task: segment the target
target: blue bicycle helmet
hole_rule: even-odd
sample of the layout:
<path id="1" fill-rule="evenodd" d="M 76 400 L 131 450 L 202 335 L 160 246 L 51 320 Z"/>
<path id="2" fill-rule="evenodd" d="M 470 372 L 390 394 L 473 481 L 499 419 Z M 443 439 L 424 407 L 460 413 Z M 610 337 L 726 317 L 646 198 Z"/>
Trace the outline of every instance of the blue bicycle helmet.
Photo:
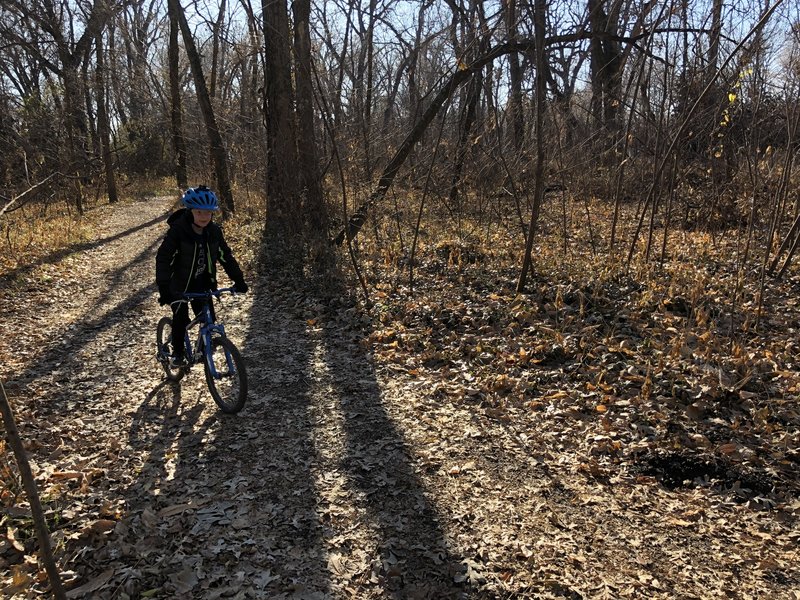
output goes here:
<path id="1" fill-rule="evenodd" d="M 201 185 L 197 187 L 187 189 L 182 198 L 182 202 L 184 206 L 190 209 L 195 209 L 217 211 L 219 207 L 217 196 L 205 185 Z"/>

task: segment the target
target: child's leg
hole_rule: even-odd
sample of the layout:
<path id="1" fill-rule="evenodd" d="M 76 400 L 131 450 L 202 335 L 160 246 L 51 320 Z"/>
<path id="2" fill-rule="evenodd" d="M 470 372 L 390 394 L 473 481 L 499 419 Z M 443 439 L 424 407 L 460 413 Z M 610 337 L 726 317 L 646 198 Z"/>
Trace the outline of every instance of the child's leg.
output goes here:
<path id="1" fill-rule="evenodd" d="M 173 356 L 185 356 L 185 339 L 186 327 L 190 321 L 188 307 L 187 303 L 183 302 L 173 306 L 172 340 Z"/>

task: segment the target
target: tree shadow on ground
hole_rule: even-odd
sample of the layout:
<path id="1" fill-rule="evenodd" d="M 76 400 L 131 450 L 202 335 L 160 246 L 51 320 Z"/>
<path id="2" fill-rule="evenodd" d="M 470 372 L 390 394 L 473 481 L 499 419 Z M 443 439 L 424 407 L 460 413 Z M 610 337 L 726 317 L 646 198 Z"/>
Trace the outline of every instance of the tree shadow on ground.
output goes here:
<path id="1" fill-rule="evenodd" d="M 120 233 L 105 237 L 95 241 L 72 244 L 40 258 L 30 263 L 7 272 L 0 276 L 0 284 L 9 284 L 18 278 L 28 274 L 38 267 L 47 264 L 55 264 L 70 256 L 100 247 L 104 245 L 121 239 L 162 222 L 170 214 L 171 208 L 157 217 Z"/>
<path id="2" fill-rule="evenodd" d="M 56 413 L 66 412 L 75 400 L 75 381 L 81 382 L 83 387 L 92 388 L 91 382 L 107 379 L 111 372 L 122 378 L 128 377 L 132 374 L 119 373 L 118 358 L 129 351 L 129 340 L 121 339 L 109 340 L 102 355 L 93 356 L 93 363 L 88 369 L 86 362 L 87 347 L 111 329 L 120 321 L 144 311 L 145 300 L 152 295 L 154 286 L 149 283 L 142 285 L 106 310 L 100 309 L 113 294 L 126 272 L 134 270 L 151 258 L 156 244 L 155 241 L 114 272 L 99 297 L 85 309 L 82 318 L 77 320 L 37 356 L 28 367 L 17 373 L 9 373 L 7 387 L 14 391 L 22 391 L 27 384 L 46 377 L 53 381 L 70 383 L 71 387 L 57 385 L 48 399 L 47 410 Z"/>
<path id="3" fill-rule="evenodd" d="M 253 276 L 253 302 L 242 350 L 247 364 L 250 391 L 247 404 L 238 419 L 229 419 L 225 435 L 240 440 L 247 440 L 237 459 L 237 474 L 243 478 L 242 487 L 252 507 L 252 513 L 246 516 L 250 531 L 256 534 L 251 563 L 258 571 L 253 577 L 260 597 L 278 598 L 285 597 L 321 598 L 334 596 L 320 525 L 318 479 L 319 450 L 316 438 L 310 358 L 313 348 L 305 330 L 305 324 L 287 314 L 286 282 L 276 281 L 270 273 Z"/>
<path id="4" fill-rule="evenodd" d="M 213 476 L 199 468 L 197 462 L 191 458 L 202 454 L 202 448 L 211 434 L 216 418 L 207 414 L 208 400 L 193 384 L 183 387 L 180 383 L 161 381 L 144 399 L 132 416 L 125 452 L 132 460 L 123 491 L 126 504 L 125 516 L 117 525 L 111 540 L 94 551 L 94 564 L 101 568 L 111 566 L 115 571 L 112 590 L 123 590 L 131 597 L 139 597 L 144 591 L 159 592 L 158 597 L 177 597 L 187 583 L 186 572 L 203 571 L 203 544 L 197 546 L 190 515 L 209 502 L 209 480 Z M 98 597 L 115 597 L 116 591 L 97 592 Z"/>
<path id="5" fill-rule="evenodd" d="M 286 315 L 282 298 L 274 294 L 273 283 L 251 286 L 252 306 L 243 329 L 235 322 L 226 323 L 226 330 L 241 350 L 247 364 L 250 393 L 243 411 L 229 416 L 218 410 L 206 388 L 201 365 L 196 365 L 180 383 L 156 388 L 134 417 L 130 433 L 139 452 L 149 452 L 140 476 L 130 485 L 127 497 L 131 505 L 130 532 L 144 532 L 148 541 L 148 562 L 158 564 L 158 569 L 140 569 L 138 590 L 157 588 L 176 597 L 222 597 L 246 593 L 255 598 L 329 598 L 337 596 L 331 585 L 327 554 L 323 543 L 316 481 L 319 476 L 309 358 L 314 352 L 303 323 Z M 124 550 L 135 542 L 126 529 L 126 535 L 115 543 Z M 177 394 L 176 406 L 168 407 L 168 389 Z M 251 282 L 259 281 L 259 274 L 248 274 Z M 196 395 L 196 403 L 186 402 Z"/>
<path id="6" fill-rule="evenodd" d="M 432 498 L 434 491 L 426 489 L 413 467 L 409 449 L 400 424 L 390 414 L 390 398 L 383 394 L 372 359 L 359 343 L 370 336 L 363 326 L 349 333 L 335 322 L 337 300 L 348 296 L 344 289 L 334 287 L 319 298 L 318 305 L 329 307 L 331 320 L 323 323 L 319 337 L 337 411 L 341 414 L 343 452 L 339 463 L 358 502 L 358 509 L 364 513 L 360 518 L 370 530 L 369 540 L 372 557 L 372 569 L 365 583 L 372 593 L 391 598 L 468 598 L 474 590 L 463 584 L 463 559 L 456 554 L 442 527 L 442 517 Z M 337 313 L 353 311 L 342 307 Z"/>

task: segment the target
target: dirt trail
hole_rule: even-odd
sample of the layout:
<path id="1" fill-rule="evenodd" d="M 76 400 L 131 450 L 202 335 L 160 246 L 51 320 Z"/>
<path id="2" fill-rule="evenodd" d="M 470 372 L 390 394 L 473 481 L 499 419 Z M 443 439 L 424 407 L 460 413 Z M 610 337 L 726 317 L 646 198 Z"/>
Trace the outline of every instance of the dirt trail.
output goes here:
<path id="1" fill-rule="evenodd" d="M 23 433 L 38 451 L 33 459 L 44 496 L 61 495 L 59 521 L 69 521 L 55 536 L 69 548 L 61 566 L 90 597 L 179 597 L 255 597 L 348 595 L 367 588 L 418 589 L 421 594 L 450 594 L 453 563 L 434 510 L 408 465 L 402 437 L 382 405 L 380 388 L 365 357 L 355 357 L 335 324 L 330 332 L 296 317 L 303 295 L 271 297 L 256 287 L 244 298 L 225 302 L 218 312 L 248 360 L 251 393 L 245 411 L 231 418 L 220 413 L 207 394 L 199 368 L 177 386 L 165 383 L 154 357 L 154 325 L 165 310 L 157 306 L 152 282 L 155 250 L 164 232 L 170 202 L 148 200 L 108 212 L 97 243 L 84 245 L 20 276 L 14 294 L 3 297 L 3 357 L 9 391 L 33 422 Z"/>
<path id="2" fill-rule="evenodd" d="M 569 442 L 538 426 L 536 413 L 498 419 L 468 401 L 444 400 L 409 376 L 374 365 L 347 303 L 323 305 L 300 290 L 278 289 L 267 280 L 256 284 L 248 296 L 225 302 L 217 312 L 245 356 L 250 376 L 250 401 L 238 416 L 220 414 L 206 390 L 202 373 L 197 367 L 180 385 L 167 384 L 154 358 L 154 326 L 165 310 L 157 305 L 152 283 L 155 251 L 164 231 L 170 202 L 150 200 L 108 209 L 99 239 L 18 275 L 18 283 L 1 292 L 0 358 L 38 477 L 54 519 L 61 567 L 70 586 L 92 598 L 685 598 L 752 597 L 797 598 L 797 566 L 784 563 L 798 537 L 792 526 L 700 491 L 672 491 L 629 477 L 591 477 L 580 471 Z"/>

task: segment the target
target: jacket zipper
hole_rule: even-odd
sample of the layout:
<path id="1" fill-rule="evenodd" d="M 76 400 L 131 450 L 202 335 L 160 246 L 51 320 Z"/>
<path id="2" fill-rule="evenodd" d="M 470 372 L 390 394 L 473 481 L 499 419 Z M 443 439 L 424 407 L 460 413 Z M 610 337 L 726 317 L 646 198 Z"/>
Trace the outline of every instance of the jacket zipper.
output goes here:
<path id="1" fill-rule="evenodd" d="M 194 245 L 194 249 L 192 263 L 192 267 L 190 270 L 190 274 L 187 280 L 185 288 L 183 293 L 186 294 L 194 275 L 196 268 L 197 244 L 196 242 Z"/>

